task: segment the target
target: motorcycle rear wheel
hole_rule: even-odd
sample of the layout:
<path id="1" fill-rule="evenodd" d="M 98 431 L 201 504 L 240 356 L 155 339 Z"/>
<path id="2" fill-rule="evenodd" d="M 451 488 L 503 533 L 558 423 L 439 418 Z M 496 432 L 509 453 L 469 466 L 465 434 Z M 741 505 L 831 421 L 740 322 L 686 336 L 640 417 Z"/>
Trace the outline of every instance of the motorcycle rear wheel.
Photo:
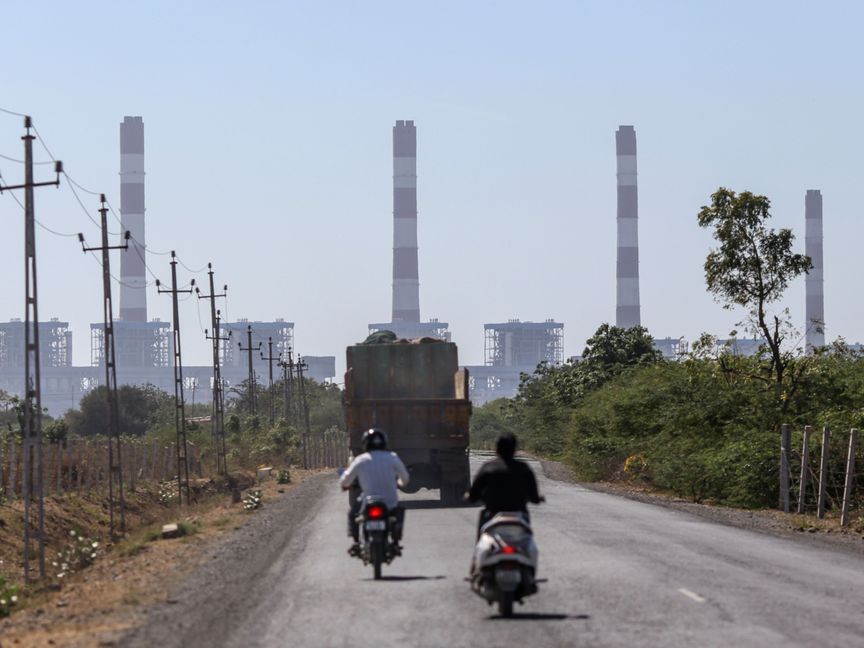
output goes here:
<path id="1" fill-rule="evenodd" d="M 384 548 L 382 544 L 377 542 L 373 542 L 370 548 L 371 557 L 370 555 L 373 566 L 374 580 L 380 580 L 382 576 L 382 564 L 384 560 Z"/>

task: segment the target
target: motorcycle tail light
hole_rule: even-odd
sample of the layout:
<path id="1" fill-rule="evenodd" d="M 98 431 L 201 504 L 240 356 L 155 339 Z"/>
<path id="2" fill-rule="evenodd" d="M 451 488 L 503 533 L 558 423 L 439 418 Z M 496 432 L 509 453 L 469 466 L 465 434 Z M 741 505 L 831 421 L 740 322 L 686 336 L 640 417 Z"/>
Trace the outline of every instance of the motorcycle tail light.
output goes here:
<path id="1" fill-rule="evenodd" d="M 370 519 L 380 519 L 384 517 L 384 508 L 376 505 L 377 506 L 370 506 L 367 510 L 367 514 Z"/>
<path id="2" fill-rule="evenodd" d="M 517 553 L 518 550 L 514 547 L 509 545 L 504 545 L 501 549 L 502 553 L 510 555 Z"/>

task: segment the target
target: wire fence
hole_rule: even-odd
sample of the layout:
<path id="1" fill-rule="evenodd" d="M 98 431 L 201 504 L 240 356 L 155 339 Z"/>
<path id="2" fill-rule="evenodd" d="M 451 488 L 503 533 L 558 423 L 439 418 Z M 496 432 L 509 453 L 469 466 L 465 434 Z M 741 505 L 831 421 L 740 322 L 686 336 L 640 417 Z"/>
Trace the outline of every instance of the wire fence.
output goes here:
<path id="1" fill-rule="evenodd" d="M 307 435 L 304 440 L 305 446 L 305 453 L 304 458 L 306 467 L 314 469 L 335 468 L 347 466 L 349 454 L 348 437 L 345 431 L 336 429 L 329 429 L 322 433 Z"/>
<path id="2" fill-rule="evenodd" d="M 88 494 L 94 490 L 107 489 L 110 477 L 108 459 L 108 439 L 72 439 L 65 442 L 46 444 L 43 450 L 44 495 L 78 494 Z M 130 491 L 134 491 L 139 483 L 175 480 L 177 473 L 177 456 L 175 443 L 165 444 L 155 440 L 127 439 L 122 440 L 121 447 L 125 485 Z M 22 444 L 18 439 L 0 439 L 0 492 L 6 499 L 11 500 L 21 496 L 23 491 Z M 189 442 L 187 448 L 191 474 L 203 476 L 200 448 Z"/>
<path id="3" fill-rule="evenodd" d="M 857 430 L 840 430 L 807 426 L 803 429 L 791 429 L 787 468 L 789 511 L 816 515 L 821 518 L 828 512 L 839 514 L 843 511 L 859 511 L 864 509 L 864 449 L 858 438 Z M 784 471 L 781 442 L 781 480 L 780 507 L 784 509 Z"/>

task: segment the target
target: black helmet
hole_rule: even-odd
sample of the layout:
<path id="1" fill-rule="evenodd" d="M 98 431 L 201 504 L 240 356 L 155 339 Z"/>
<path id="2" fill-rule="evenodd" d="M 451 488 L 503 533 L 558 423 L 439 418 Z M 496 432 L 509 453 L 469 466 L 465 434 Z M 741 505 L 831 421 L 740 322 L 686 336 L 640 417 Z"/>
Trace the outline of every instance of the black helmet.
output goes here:
<path id="1" fill-rule="evenodd" d="M 386 450 L 388 440 L 385 432 L 379 428 L 371 428 L 363 433 L 362 442 L 363 447 L 366 452 L 373 450 Z"/>

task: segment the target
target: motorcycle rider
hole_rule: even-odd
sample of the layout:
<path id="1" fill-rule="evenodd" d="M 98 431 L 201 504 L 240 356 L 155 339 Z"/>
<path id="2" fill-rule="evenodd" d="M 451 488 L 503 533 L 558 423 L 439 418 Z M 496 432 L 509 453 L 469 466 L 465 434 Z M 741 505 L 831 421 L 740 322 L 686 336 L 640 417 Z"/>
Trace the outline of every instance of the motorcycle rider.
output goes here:
<path id="1" fill-rule="evenodd" d="M 401 553 L 400 541 L 404 522 L 404 510 L 399 504 L 397 485 L 406 486 L 409 481 L 409 474 L 405 466 L 396 453 L 387 450 L 387 434 L 379 428 L 372 428 L 364 432 L 362 439 L 363 453 L 355 457 L 340 479 L 340 485 L 343 490 L 352 490 L 351 504 L 348 515 L 349 533 L 355 542 L 349 550 L 350 555 L 359 555 L 359 526 L 356 520 L 364 500 L 369 497 L 383 501 L 396 516 L 396 524 L 391 531 L 394 551 L 397 555 Z M 354 485 L 359 482 L 359 489 Z"/>
<path id="2" fill-rule="evenodd" d="M 515 458 L 517 443 L 516 436 L 511 433 L 502 433 L 496 441 L 496 458 L 483 464 L 475 476 L 469 492 L 465 494 L 465 499 L 470 502 L 482 501 L 484 505 L 479 517 L 477 535 L 479 540 L 481 527 L 496 514 L 502 512 L 521 512 L 529 523 L 530 519 L 527 508 L 527 503 L 539 504 L 546 499 L 539 495 L 535 475 L 528 464 Z"/>

